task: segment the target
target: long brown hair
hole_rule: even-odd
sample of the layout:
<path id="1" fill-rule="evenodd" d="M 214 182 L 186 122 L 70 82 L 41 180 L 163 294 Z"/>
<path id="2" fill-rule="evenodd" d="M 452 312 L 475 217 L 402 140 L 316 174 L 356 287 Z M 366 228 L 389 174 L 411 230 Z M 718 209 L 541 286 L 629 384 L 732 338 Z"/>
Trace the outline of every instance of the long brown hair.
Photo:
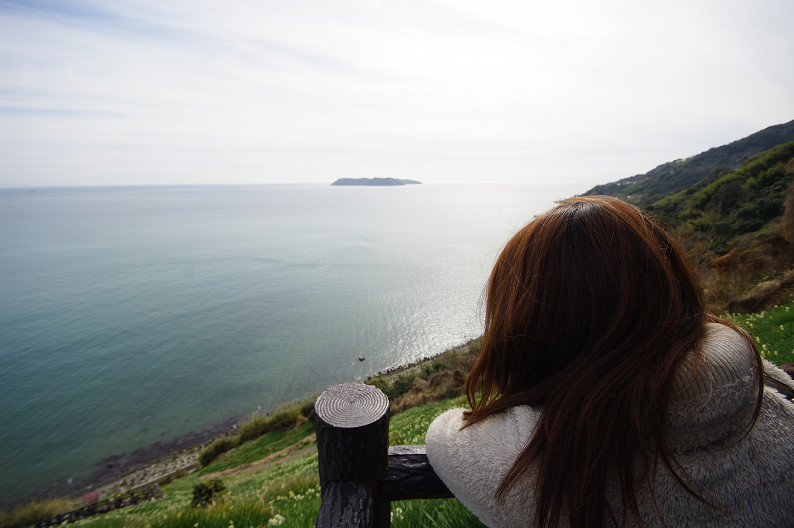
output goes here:
<path id="1" fill-rule="evenodd" d="M 466 391 L 472 410 L 465 413 L 466 427 L 518 404 L 542 407 L 543 412 L 532 437 L 502 481 L 496 496 L 501 500 L 531 465 L 537 473 L 535 516 L 537 526 L 557 526 L 560 516 L 566 512 L 572 526 L 603 526 L 607 518 L 622 524 L 631 513 L 641 525 L 636 495 L 638 481 L 651 482 L 659 458 L 688 491 L 703 499 L 680 478 L 665 442 L 665 424 L 675 376 L 687 355 L 695 351 L 695 368 L 699 362 L 698 344 L 707 321 L 733 325 L 706 313 L 703 295 L 693 268 L 673 239 L 639 209 L 616 198 L 600 196 L 567 199 L 520 230 L 506 245 L 495 264 L 487 288 L 485 328 L 481 354 L 468 379 Z M 605 494 L 606 483 L 619 480 L 622 505 L 609 504 Z M 761 361 L 752 339 L 743 334 L 755 351 L 760 373 Z M 759 378 L 759 398 L 754 419 L 758 412 L 763 382 Z M 622 520 L 616 517 L 615 506 L 620 506 Z"/>

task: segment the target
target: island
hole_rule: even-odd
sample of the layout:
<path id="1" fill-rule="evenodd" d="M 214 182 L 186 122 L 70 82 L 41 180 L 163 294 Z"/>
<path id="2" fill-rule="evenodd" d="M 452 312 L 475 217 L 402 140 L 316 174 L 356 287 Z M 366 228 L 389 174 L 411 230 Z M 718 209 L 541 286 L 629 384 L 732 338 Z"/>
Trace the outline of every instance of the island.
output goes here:
<path id="1" fill-rule="evenodd" d="M 415 180 L 391 178 L 374 177 L 376 178 L 341 178 L 332 183 L 332 185 L 343 186 L 399 186 L 413 184 L 421 184 L 421 182 Z"/>

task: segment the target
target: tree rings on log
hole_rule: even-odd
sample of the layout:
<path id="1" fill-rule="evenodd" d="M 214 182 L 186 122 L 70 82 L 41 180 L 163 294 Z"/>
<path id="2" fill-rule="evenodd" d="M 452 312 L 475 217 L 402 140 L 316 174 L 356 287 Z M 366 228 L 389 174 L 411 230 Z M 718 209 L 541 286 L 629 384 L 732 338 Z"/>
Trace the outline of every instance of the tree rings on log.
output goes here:
<path id="1" fill-rule="evenodd" d="M 368 425 L 382 418 L 389 408 L 388 398 L 378 389 L 374 386 L 357 383 L 344 383 L 330 388 L 321 394 L 315 402 L 315 411 L 318 417 L 328 425 L 340 428 L 355 428 Z"/>

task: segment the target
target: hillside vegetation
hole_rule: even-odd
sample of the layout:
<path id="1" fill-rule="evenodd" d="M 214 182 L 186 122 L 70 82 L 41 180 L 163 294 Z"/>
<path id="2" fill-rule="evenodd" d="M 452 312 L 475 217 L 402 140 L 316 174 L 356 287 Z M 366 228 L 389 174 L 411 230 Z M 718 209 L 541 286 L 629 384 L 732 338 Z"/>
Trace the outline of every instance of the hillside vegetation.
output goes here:
<path id="1" fill-rule="evenodd" d="M 596 186 L 585 194 L 590 195 L 598 194 L 615 196 L 633 203 L 643 208 L 647 207 L 666 196 L 671 195 L 699 182 L 713 180 L 726 173 L 737 169 L 749 158 L 780 144 L 794 141 L 794 120 L 784 124 L 772 126 L 729 144 L 714 148 L 686 159 L 681 159 L 663 164 L 646 173 L 633 176 L 610 183 Z"/>
<path id="2" fill-rule="evenodd" d="M 637 194 L 623 192 L 630 186 L 617 183 L 592 188 L 587 194 L 608 194 L 619 197 L 644 208 L 678 238 L 697 269 L 706 290 L 709 303 L 714 311 L 749 312 L 762 310 L 787 298 L 794 283 L 792 264 L 794 260 L 794 141 L 777 145 L 746 159 L 734 170 L 715 170 L 702 177 L 705 160 L 715 158 L 713 151 L 721 152 L 725 156 L 739 148 L 743 152 L 761 143 L 758 137 L 748 144 L 743 140 L 710 151 L 685 162 L 676 163 L 677 178 L 672 183 L 668 181 L 669 171 L 644 175 L 640 182 L 633 184 L 635 189 L 641 184 L 644 191 Z M 782 137 L 792 121 L 774 135 L 763 135 L 765 139 Z M 675 188 L 665 195 L 661 190 Z"/>
<path id="3" fill-rule="evenodd" d="M 677 233 L 687 236 L 697 235 L 709 249 L 719 254 L 727 253 L 731 248 L 731 241 L 739 237 L 757 233 L 783 216 L 786 202 L 786 193 L 794 177 L 794 141 L 773 148 L 748 160 L 737 170 L 725 174 L 713 180 L 703 179 L 670 196 L 665 197 L 646 207 L 659 221 L 675 227 Z"/>

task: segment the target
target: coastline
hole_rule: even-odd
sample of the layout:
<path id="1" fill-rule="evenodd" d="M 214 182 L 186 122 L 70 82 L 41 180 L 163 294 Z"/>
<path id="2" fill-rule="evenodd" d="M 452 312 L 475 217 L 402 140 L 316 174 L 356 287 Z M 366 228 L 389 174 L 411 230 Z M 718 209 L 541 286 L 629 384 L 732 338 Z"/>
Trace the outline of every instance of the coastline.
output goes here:
<path id="1" fill-rule="evenodd" d="M 61 481 L 51 482 L 24 497 L 7 504 L 0 504 L 0 508 L 7 509 L 36 500 L 59 498 L 68 498 L 78 500 L 83 496 L 99 493 L 103 498 L 130 492 L 149 485 L 166 483 L 200 468 L 198 459 L 202 450 L 215 439 L 234 431 L 249 418 L 243 415 L 229 418 L 219 423 L 168 441 L 159 441 L 132 451 L 106 457 L 94 468 L 65 482 Z M 369 377 L 366 381 L 379 377 L 393 381 L 401 376 L 421 371 L 427 363 L 467 350 L 481 338 L 475 338 L 433 356 L 425 357 L 413 362 L 388 369 Z"/>
<path id="2" fill-rule="evenodd" d="M 235 429 L 242 420 L 242 416 L 227 418 L 222 422 L 168 441 L 159 441 L 132 451 L 117 454 L 105 458 L 95 467 L 66 481 L 51 481 L 24 497 L 2 505 L 3 510 L 12 508 L 16 505 L 38 500 L 68 497 L 77 499 L 86 494 L 96 492 L 109 496 L 130 491 L 148 484 L 160 483 L 164 479 L 181 471 L 188 472 L 193 465 L 197 466 L 199 453 L 212 440 Z"/>

